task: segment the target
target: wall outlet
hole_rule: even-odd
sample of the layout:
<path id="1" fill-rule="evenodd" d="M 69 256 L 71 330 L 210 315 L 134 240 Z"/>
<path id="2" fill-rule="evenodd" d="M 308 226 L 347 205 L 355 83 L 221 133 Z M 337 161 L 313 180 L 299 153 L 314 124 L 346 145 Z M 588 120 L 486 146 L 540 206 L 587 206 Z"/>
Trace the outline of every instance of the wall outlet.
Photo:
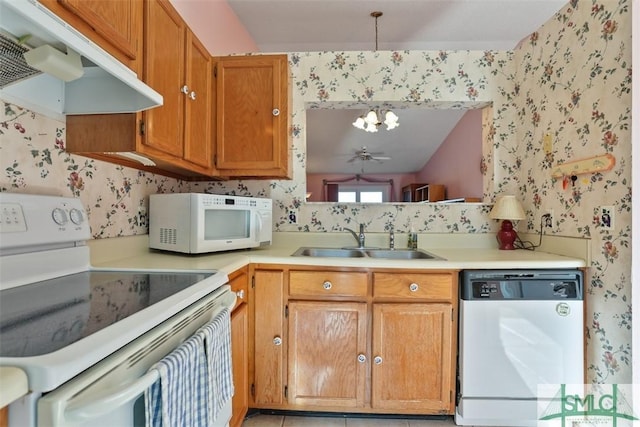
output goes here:
<path id="1" fill-rule="evenodd" d="M 614 213 L 615 211 L 613 206 L 601 206 L 596 209 L 596 213 L 595 217 L 597 218 L 597 223 L 600 228 L 610 230 L 614 229 L 614 221 L 615 217 Z"/>
<path id="2" fill-rule="evenodd" d="M 544 229 L 548 229 L 552 230 L 554 227 L 554 213 L 552 209 L 547 209 L 543 215 L 542 220 L 542 228 Z"/>
<path id="3" fill-rule="evenodd" d="M 548 155 L 553 153 L 553 137 L 550 133 L 546 133 L 543 137 L 543 147 L 544 153 Z"/>
<path id="4" fill-rule="evenodd" d="M 290 209 L 288 212 L 287 217 L 289 225 L 290 224 L 296 224 L 298 223 L 297 216 L 297 211 L 295 210 Z"/>

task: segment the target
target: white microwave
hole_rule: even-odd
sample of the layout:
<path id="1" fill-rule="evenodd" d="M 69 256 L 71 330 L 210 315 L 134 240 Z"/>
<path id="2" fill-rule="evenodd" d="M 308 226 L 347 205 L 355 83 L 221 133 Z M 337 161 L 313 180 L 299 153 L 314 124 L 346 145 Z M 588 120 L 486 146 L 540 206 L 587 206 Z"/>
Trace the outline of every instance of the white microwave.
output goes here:
<path id="1" fill-rule="evenodd" d="M 150 194 L 149 211 L 149 248 L 194 254 L 251 248 L 271 245 L 272 235 L 272 203 L 270 199 L 197 193 Z"/>

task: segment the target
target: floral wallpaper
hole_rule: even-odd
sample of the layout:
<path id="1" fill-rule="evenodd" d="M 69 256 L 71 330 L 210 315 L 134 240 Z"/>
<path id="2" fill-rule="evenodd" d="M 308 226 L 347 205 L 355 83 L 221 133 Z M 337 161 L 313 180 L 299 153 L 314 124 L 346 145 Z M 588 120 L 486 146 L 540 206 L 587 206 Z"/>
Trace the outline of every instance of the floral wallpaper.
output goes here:
<path id="1" fill-rule="evenodd" d="M 515 50 L 517 116 L 514 122 L 518 137 L 509 143 L 504 163 L 517 168 L 518 184 L 517 191 L 528 210 L 529 229 L 536 229 L 538 219 L 547 209 L 552 209 L 555 217 L 554 232 L 560 236 L 590 237 L 593 261 L 586 282 L 587 314 L 586 331 L 588 342 L 587 368 L 590 382 L 631 383 L 631 173 L 631 2 L 626 0 L 586 1 L 573 0 Z M 577 175 L 575 182 L 570 179 L 552 179 L 549 172 L 553 165 L 611 153 L 615 158 L 615 165 L 611 171 Z M 611 207 L 614 215 L 613 227 L 607 229 L 600 224 L 599 207 Z M 545 134 L 549 134 L 553 141 L 552 151 L 545 152 L 542 142 Z"/>
<path id="2" fill-rule="evenodd" d="M 488 203 L 499 193 L 515 193 L 523 202 L 528 218 L 519 230 L 538 231 L 541 215 L 551 208 L 554 212 L 553 234 L 591 238 L 593 262 L 586 281 L 587 304 L 588 380 L 592 382 L 631 383 L 631 245 L 630 128 L 631 124 L 630 5 L 628 0 L 572 1 L 513 51 L 436 51 L 318 52 L 289 54 L 292 83 L 291 148 L 293 180 L 208 182 L 190 183 L 67 154 L 64 150 L 65 124 L 6 103 L 0 117 L 0 146 L 0 190 L 80 196 L 89 211 L 93 237 L 102 238 L 147 233 L 146 204 L 150 193 L 200 191 L 274 198 L 274 231 L 334 231 L 363 222 L 369 232 L 385 232 L 392 224 L 399 233 L 412 227 L 421 232 L 482 233 L 495 231 L 498 224 L 488 218 L 489 204 L 391 204 L 387 205 L 304 203 L 306 146 L 305 115 L 306 108 L 338 108 L 366 103 L 423 104 L 436 108 L 488 106 L 483 121 L 483 192 Z M 614 168 L 607 172 L 579 175 L 576 182 L 552 179 L 550 169 L 557 164 L 609 153 L 617 159 Z M 611 206 L 615 217 L 613 228 L 599 226 L 598 207 Z M 553 145 L 547 154 L 543 147 L 543 138 L 549 133 Z M 297 223 L 289 223 L 289 211 L 297 212 Z"/>

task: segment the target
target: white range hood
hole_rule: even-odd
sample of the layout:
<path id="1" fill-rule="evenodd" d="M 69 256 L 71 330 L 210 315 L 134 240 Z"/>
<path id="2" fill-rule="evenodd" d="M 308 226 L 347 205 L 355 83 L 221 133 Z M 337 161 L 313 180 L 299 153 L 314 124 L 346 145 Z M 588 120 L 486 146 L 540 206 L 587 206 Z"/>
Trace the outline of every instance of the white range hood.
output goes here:
<path id="1" fill-rule="evenodd" d="M 3 34 L 13 39 L 20 39 L 29 34 L 26 44 L 33 48 L 46 44 L 50 45 L 64 53 L 69 49 L 79 54 L 82 58 L 84 72 L 81 78 L 68 82 L 59 79 L 45 73 L 31 76 L 7 85 L 0 90 L 0 98 L 4 100 L 56 118 L 62 118 L 66 115 L 120 113 L 128 113 L 140 111 L 163 105 L 163 96 L 137 78 L 135 73 L 40 4 L 34 0 L 0 0 L 0 28 Z M 2 50 L 0 56 L 6 55 Z M 1 58 L 3 65 L 5 58 Z"/>

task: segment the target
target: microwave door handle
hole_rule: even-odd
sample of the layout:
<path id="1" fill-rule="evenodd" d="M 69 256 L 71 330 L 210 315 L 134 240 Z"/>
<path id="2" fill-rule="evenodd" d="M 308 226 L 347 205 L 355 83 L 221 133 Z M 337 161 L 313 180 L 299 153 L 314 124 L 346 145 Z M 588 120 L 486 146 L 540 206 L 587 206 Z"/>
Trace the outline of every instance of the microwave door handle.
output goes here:
<path id="1" fill-rule="evenodd" d="M 262 217 L 258 211 L 254 212 L 254 213 L 256 217 L 256 234 L 255 238 L 256 240 L 260 238 L 259 237 L 262 231 L 263 225 Z"/>
<path id="2" fill-rule="evenodd" d="M 150 369 L 147 373 L 126 387 L 126 388 L 96 396 L 92 396 L 90 401 L 86 403 L 81 402 L 82 397 L 70 400 L 64 413 L 65 419 L 72 422 L 84 421 L 99 417 L 108 413 L 141 395 L 147 389 L 160 378 L 159 372 L 155 369 Z"/>

